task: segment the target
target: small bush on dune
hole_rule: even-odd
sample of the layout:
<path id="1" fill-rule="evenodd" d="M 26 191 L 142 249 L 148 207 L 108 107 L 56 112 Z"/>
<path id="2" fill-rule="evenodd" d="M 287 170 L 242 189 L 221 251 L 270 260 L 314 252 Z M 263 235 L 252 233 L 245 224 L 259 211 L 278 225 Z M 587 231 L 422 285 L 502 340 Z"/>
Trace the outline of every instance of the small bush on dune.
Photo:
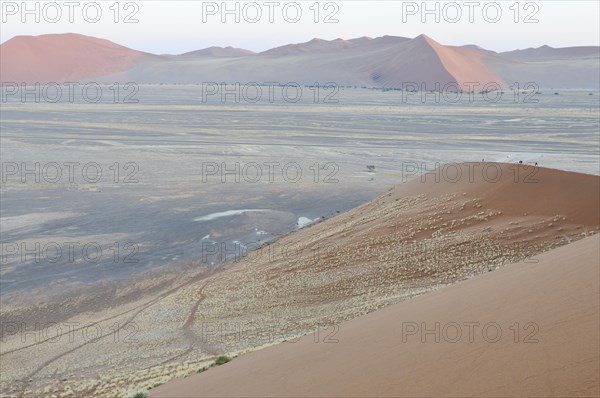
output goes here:
<path id="1" fill-rule="evenodd" d="M 217 357 L 215 361 L 208 365 L 198 369 L 196 373 L 201 373 L 215 366 L 218 366 L 226 363 L 232 360 L 232 358 L 228 356 L 221 356 Z"/>
<path id="2" fill-rule="evenodd" d="M 216 365 L 221 365 L 226 363 L 232 360 L 231 359 L 231 358 L 227 356 L 220 356 L 216 359 L 215 364 Z"/>
<path id="3" fill-rule="evenodd" d="M 145 390 L 139 390 L 128 394 L 123 398 L 147 398 L 148 396 L 148 391 L 144 389 Z"/>

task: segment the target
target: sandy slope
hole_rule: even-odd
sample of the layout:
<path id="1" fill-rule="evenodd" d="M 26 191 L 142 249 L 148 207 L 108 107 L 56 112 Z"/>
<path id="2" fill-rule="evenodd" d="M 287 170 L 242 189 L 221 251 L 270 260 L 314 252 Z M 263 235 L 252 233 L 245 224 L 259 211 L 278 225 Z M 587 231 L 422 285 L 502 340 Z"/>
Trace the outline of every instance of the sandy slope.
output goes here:
<path id="1" fill-rule="evenodd" d="M 423 40 L 435 51 L 445 69 L 450 73 L 453 78 L 464 90 L 471 91 L 479 91 L 483 89 L 482 85 L 491 84 L 486 88 L 489 90 L 507 86 L 501 77 L 485 66 L 481 59 L 486 58 L 485 53 L 466 48 L 445 46 L 426 36 L 422 35 Z M 472 83 L 479 83 L 480 86 L 475 88 L 468 86 Z"/>
<path id="2" fill-rule="evenodd" d="M 329 343 L 310 335 L 295 343 L 286 343 L 240 357 L 221 367 L 162 386 L 152 391 L 151 397 L 266 396 L 495 396 L 598 396 L 600 389 L 599 278 L 600 238 L 595 236 L 538 256 L 538 263 L 520 263 L 381 310 L 342 324 Z M 436 322 L 440 323 L 439 334 L 408 333 L 424 327 L 434 331 Z M 476 322 L 470 342 L 468 322 Z M 456 327 L 445 326 L 452 322 L 458 324 L 462 334 L 459 338 Z"/>

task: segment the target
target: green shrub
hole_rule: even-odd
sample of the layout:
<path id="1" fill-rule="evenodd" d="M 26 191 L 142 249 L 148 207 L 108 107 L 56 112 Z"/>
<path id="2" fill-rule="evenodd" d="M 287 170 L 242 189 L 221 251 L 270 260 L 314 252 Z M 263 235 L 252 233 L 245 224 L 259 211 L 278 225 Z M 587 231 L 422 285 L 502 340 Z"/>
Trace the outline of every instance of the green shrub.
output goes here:
<path id="1" fill-rule="evenodd" d="M 148 391 L 144 389 L 143 390 L 139 390 L 134 392 L 129 393 L 123 398 L 147 398 L 148 396 Z"/>
<path id="2" fill-rule="evenodd" d="M 216 365 L 221 365 L 226 363 L 232 360 L 231 359 L 231 358 L 227 356 L 220 356 L 216 359 L 215 364 Z"/>

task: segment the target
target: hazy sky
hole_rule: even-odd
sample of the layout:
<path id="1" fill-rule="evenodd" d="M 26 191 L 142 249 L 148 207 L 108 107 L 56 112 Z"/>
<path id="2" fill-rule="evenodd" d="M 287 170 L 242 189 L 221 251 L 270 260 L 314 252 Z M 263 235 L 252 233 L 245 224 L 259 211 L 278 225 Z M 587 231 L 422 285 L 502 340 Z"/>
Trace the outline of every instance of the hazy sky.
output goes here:
<path id="1" fill-rule="evenodd" d="M 424 33 L 444 44 L 476 44 L 489 49 L 500 51 L 539 46 L 546 44 L 556 47 L 600 44 L 600 2 L 596 1 L 444 1 L 366 1 L 356 0 L 334 1 L 229 1 L 225 2 L 144 0 L 140 1 L 120 1 L 115 8 L 115 1 L 74 1 L 74 6 L 64 5 L 69 0 L 49 1 L 27 1 L 26 6 L 32 13 L 24 13 L 21 1 L 7 1 L 1 0 L 2 20 L 0 38 L 2 43 L 16 35 L 31 35 L 72 32 L 105 38 L 129 47 L 154 53 L 180 53 L 215 45 L 240 47 L 260 51 L 280 45 L 307 41 L 315 37 L 327 39 L 390 35 L 412 37 Z M 136 23 L 123 23 L 127 16 Z M 225 7 L 233 12 L 229 14 L 223 13 Z"/>

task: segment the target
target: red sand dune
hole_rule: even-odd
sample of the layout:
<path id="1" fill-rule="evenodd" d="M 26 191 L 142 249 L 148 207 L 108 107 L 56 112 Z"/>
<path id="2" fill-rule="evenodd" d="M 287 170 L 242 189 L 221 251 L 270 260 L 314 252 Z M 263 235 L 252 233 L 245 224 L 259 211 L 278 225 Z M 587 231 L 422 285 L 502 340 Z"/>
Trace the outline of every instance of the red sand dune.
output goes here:
<path id="1" fill-rule="evenodd" d="M 133 50 L 116 44 L 107 40 L 76 34 L 51 34 L 39 36 L 17 36 L 0 45 L 0 66 L 2 82 L 15 82 L 42 83 L 55 82 L 59 83 L 80 81 L 129 70 L 138 61 L 145 58 L 160 58 L 160 57 Z"/>
<path id="2" fill-rule="evenodd" d="M 495 87 L 503 87 L 507 84 L 499 76 L 485 66 L 482 60 L 487 56 L 484 52 L 462 47 L 458 47 L 444 46 L 428 37 L 423 35 L 424 40 L 432 47 L 438 56 L 442 64 L 453 78 L 466 90 L 479 91 L 484 87 L 481 86 L 491 83 L 496 83 L 494 87 L 488 87 L 489 90 Z M 481 84 L 474 88 L 470 88 L 468 83 L 475 82 Z"/>
<path id="3" fill-rule="evenodd" d="M 422 194 L 436 196 L 458 192 L 468 192 L 469 196 L 483 198 L 479 201 L 484 207 L 502 210 L 504 216 L 520 217 L 524 215 L 550 217 L 560 214 L 566 216 L 566 223 L 594 226 L 600 225 L 600 180 L 597 176 L 523 164 L 473 162 L 469 163 L 452 163 L 441 166 L 437 171 L 428 173 L 407 183 L 394 188 L 395 195 L 409 196 Z"/>
<path id="4" fill-rule="evenodd" d="M 236 358 L 231 362 L 203 373 L 175 381 L 151 390 L 151 397 L 218 397 L 350 396 L 439 397 L 475 396 L 480 397 L 532 396 L 557 397 L 596 396 L 600 394 L 599 274 L 600 238 L 593 236 L 540 255 L 537 263 L 519 263 L 386 308 L 342 324 L 334 337 L 338 343 L 325 343 L 311 334 L 294 343 L 285 343 Z M 435 334 L 421 335 L 422 325 L 434 331 L 436 322 L 440 322 L 438 343 Z M 453 322 L 459 325 L 462 335 L 455 343 L 458 329 L 448 326 Z M 470 342 L 467 323 L 476 322 Z"/>
<path id="5" fill-rule="evenodd" d="M 501 87 L 505 87 L 505 82 L 482 63 L 483 59 L 486 55 L 482 52 L 464 48 L 445 46 L 424 35 L 420 35 L 412 40 L 400 41 L 384 50 L 371 54 L 365 62 L 363 69 L 366 73 L 377 76 L 376 82 L 389 87 L 401 87 L 403 83 L 414 82 L 420 88 L 423 83 L 426 90 L 451 90 L 457 85 L 465 91 L 479 91 L 490 82 L 496 83 Z M 471 87 L 468 83 L 477 83 Z M 450 84 L 454 86 L 443 87 Z"/>

